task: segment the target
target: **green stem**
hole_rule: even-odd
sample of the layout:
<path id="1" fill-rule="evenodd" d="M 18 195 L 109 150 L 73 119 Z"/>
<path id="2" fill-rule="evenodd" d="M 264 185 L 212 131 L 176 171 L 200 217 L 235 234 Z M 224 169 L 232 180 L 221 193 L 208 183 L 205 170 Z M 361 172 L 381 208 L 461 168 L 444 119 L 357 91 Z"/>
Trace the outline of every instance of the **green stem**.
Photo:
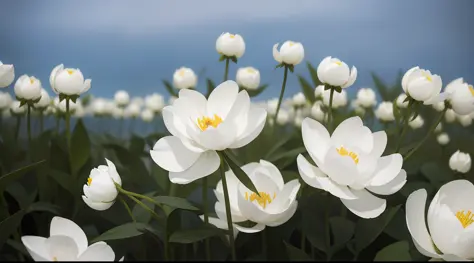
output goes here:
<path id="1" fill-rule="evenodd" d="M 177 189 L 177 185 L 173 183 L 170 182 L 170 186 L 169 195 L 172 196 L 176 196 Z"/>
<path id="2" fill-rule="evenodd" d="M 39 113 L 40 130 L 40 134 L 42 134 L 44 130 L 44 117 L 42 109 Z"/>
<path id="3" fill-rule="evenodd" d="M 56 125 L 55 130 L 56 128 L 56 134 L 59 134 L 60 117 L 56 115 L 55 117 L 56 121 Z"/>
<path id="4" fill-rule="evenodd" d="M 65 115 L 66 121 L 66 135 L 68 148 L 70 149 L 71 145 L 71 141 L 70 126 L 70 109 L 69 98 L 66 98 L 66 117 Z"/>
<path id="5" fill-rule="evenodd" d="M 275 127 L 276 123 L 278 114 L 280 109 L 284 94 L 286 86 L 288 72 L 288 68 L 289 69 L 287 65 L 285 65 L 284 70 L 284 76 L 279 98 L 275 114 L 273 124 Z"/>
<path id="6" fill-rule="evenodd" d="M 147 196 L 132 192 L 126 190 L 122 188 L 119 184 L 115 183 L 115 185 L 117 189 L 119 192 L 124 194 L 128 196 L 131 196 L 140 198 L 148 201 L 161 208 L 161 209 L 163 208 L 161 204 L 157 202 L 153 199 Z"/>
<path id="7" fill-rule="evenodd" d="M 30 148 L 31 146 L 31 106 L 29 103 L 27 106 L 27 126 L 28 140 L 28 144 Z"/>
<path id="8" fill-rule="evenodd" d="M 398 153 L 401 147 L 402 142 L 405 136 L 408 126 L 408 118 L 410 118 L 409 116 L 405 116 L 402 123 L 401 132 L 396 148 L 395 153 Z"/>
<path id="9" fill-rule="evenodd" d="M 440 123 L 446 112 L 448 108 L 446 106 L 445 108 L 441 113 L 439 116 L 437 121 L 433 123 L 430 129 L 423 139 L 417 144 L 417 146 L 413 149 L 404 157 L 404 161 L 405 161 L 415 152 L 419 149 L 434 131 L 439 123 Z"/>
<path id="10" fill-rule="evenodd" d="M 334 92 L 335 89 L 333 88 L 331 88 L 330 91 L 329 105 L 328 114 L 328 129 L 332 134 L 332 130 L 333 118 L 332 113 L 333 109 L 332 108 Z"/>
<path id="11" fill-rule="evenodd" d="M 228 228 L 229 236 L 229 240 L 231 248 L 232 260 L 236 262 L 236 256 L 235 249 L 233 228 L 231 211 L 230 206 L 229 194 L 225 175 L 224 160 L 223 156 L 220 156 L 221 161 L 219 170 L 220 170 L 221 177 L 222 181 L 225 200 L 226 215 L 227 219 Z"/>
<path id="12" fill-rule="evenodd" d="M 209 223 L 208 214 L 208 182 L 207 177 L 204 177 L 203 180 L 202 191 L 203 205 L 204 221 L 206 225 L 206 227 Z M 205 241 L 206 259 L 207 261 L 211 261 L 210 241 L 210 239 L 206 237 Z"/>
<path id="13" fill-rule="evenodd" d="M 122 203 L 130 216 L 133 221 L 133 222 L 137 222 L 136 221 L 135 217 L 134 217 L 132 212 L 129 206 L 124 199 L 120 196 L 119 197 L 119 198 Z"/>
<path id="14" fill-rule="evenodd" d="M 16 118 L 15 134 L 15 141 L 18 141 L 19 133 L 21 122 L 21 116 L 18 115 Z"/>
<path id="15" fill-rule="evenodd" d="M 231 59 L 227 58 L 226 59 L 225 69 L 224 76 L 224 82 L 228 80 L 228 76 L 229 64 L 229 60 Z"/>

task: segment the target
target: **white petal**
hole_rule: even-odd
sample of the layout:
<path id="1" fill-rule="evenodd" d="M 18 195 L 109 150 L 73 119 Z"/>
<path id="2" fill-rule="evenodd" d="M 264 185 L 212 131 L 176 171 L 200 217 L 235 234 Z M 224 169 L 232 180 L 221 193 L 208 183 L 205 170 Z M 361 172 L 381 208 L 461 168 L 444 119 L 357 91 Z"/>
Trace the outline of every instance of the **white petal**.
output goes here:
<path id="1" fill-rule="evenodd" d="M 215 88 L 211 93 L 208 99 L 207 104 L 207 114 L 211 116 L 215 114 L 225 120 L 226 117 L 233 105 L 237 97 L 239 90 L 238 84 L 235 81 L 229 80 L 222 83 Z"/>
<path id="2" fill-rule="evenodd" d="M 372 134 L 373 140 L 373 148 L 371 154 L 373 156 L 378 157 L 382 156 L 382 155 L 385 150 L 387 143 L 387 136 L 385 131 L 380 131 Z"/>
<path id="3" fill-rule="evenodd" d="M 279 43 L 275 43 L 277 44 L 274 44 L 273 49 L 273 56 L 276 61 L 280 63 L 282 62 L 282 59 L 280 54 L 277 48 L 278 48 Z"/>
<path id="4" fill-rule="evenodd" d="M 76 261 L 78 256 L 78 250 L 77 246 L 75 242 L 71 237 L 62 235 L 55 235 L 49 237 L 45 242 L 46 246 L 49 250 L 49 254 L 53 261 Z"/>
<path id="5" fill-rule="evenodd" d="M 368 186 L 367 189 L 372 192 L 376 194 L 385 195 L 389 195 L 393 194 L 397 192 L 404 186 L 407 181 L 406 179 L 407 177 L 406 171 L 402 169 L 396 177 L 391 181 L 384 185 L 378 186 Z"/>
<path id="6" fill-rule="evenodd" d="M 410 194 L 411 195 L 407 198 L 406 207 L 406 217 L 407 227 L 412 237 L 413 241 L 417 246 L 418 251 L 426 256 L 436 258 L 440 258 L 440 257 L 435 250 L 430 235 L 426 226 L 425 213 L 425 207 L 426 203 L 427 193 L 425 189 L 420 189 Z"/>
<path id="7" fill-rule="evenodd" d="M 374 176 L 370 182 L 370 186 L 379 186 L 384 185 L 393 180 L 399 173 L 402 167 L 403 163 L 403 159 L 401 155 L 397 153 L 379 158 Z"/>
<path id="8" fill-rule="evenodd" d="M 174 136 L 167 136 L 162 138 L 155 144 L 153 148 L 150 152 L 152 158 L 154 162 L 164 169 L 171 172 L 183 172 L 196 162 L 201 154 L 192 151 L 185 147 L 179 138 Z"/>
<path id="9" fill-rule="evenodd" d="M 85 203 L 91 208 L 98 211 L 103 211 L 108 209 L 113 205 L 115 201 L 113 202 L 96 202 L 91 200 L 85 196 L 83 194 L 82 198 Z"/>
<path id="10" fill-rule="evenodd" d="M 115 254 L 111 247 L 104 242 L 97 242 L 88 247 L 86 251 L 79 256 L 78 260 L 81 261 L 114 261 L 115 259 Z"/>
<path id="11" fill-rule="evenodd" d="M 356 131 L 363 127 L 363 123 L 360 117 L 356 116 L 354 117 L 348 118 L 338 125 L 331 136 L 331 141 L 334 145 L 338 146 L 342 145 L 346 146 L 346 142 L 351 142 L 352 138 L 353 140 L 354 131 Z"/>
<path id="12" fill-rule="evenodd" d="M 323 59 L 318 66 L 317 71 L 318 78 L 322 83 L 326 83 L 326 81 L 324 79 L 324 72 L 326 68 L 326 67 L 330 62 L 332 58 L 333 57 L 329 56 Z"/>
<path id="13" fill-rule="evenodd" d="M 353 85 L 357 77 L 357 69 L 354 65 L 351 70 L 351 71 L 348 81 L 341 87 L 343 88 L 347 88 Z"/>
<path id="14" fill-rule="evenodd" d="M 240 226 L 237 224 L 235 224 L 236 229 L 242 232 L 247 233 L 257 233 L 265 229 L 265 224 L 261 224 L 257 223 L 257 224 L 251 227 L 246 227 Z"/>
<path id="15" fill-rule="evenodd" d="M 357 165 L 354 161 L 350 156 L 341 156 L 335 147 L 330 147 L 325 157 L 324 162 L 324 172 L 327 173 L 328 177 L 332 180 L 338 184 L 345 185 L 349 185 L 353 184 L 360 175 L 358 170 Z"/>
<path id="16" fill-rule="evenodd" d="M 49 256 L 49 251 L 47 246 L 46 248 L 46 238 L 37 236 L 23 236 L 22 235 L 21 240 L 24 245 L 35 262 L 36 261 L 50 261 L 51 259 Z"/>
<path id="17" fill-rule="evenodd" d="M 214 209 L 218 217 L 222 220 L 227 221 L 227 216 L 226 218 L 227 212 L 225 206 L 225 202 L 224 199 L 221 203 L 221 201 L 215 203 Z M 231 208 L 231 218 L 232 222 L 236 223 L 241 222 L 249 220 L 241 214 L 240 211 L 236 210 L 239 208 L 235 209 L 232 205 Z M 236 198 L 234 199 L 237 199 L 237 195 Z"/>
<path id="18" fill-rule="evenodd" d="M 71 237 L 75 242 L 77 244 L 78 252 L 81 253 L 87 248 L 88 244 L 87 237 L 82 229 L 74 222 L 68 219 L 57 216 L 54 216 L 51 222 L 50 231 L 50 236 L 57 235 L 62 235 Z"/>
<path id="19" fill-rule="evenodd" d="M 265 211 L 272 214 L 282 214 L 283 211 L 288 209 L 291 204 L 294 203 L 297 194 L 301 186 L 297 178 L 285 184 L 284 188 L 279 192 L 274 200 L 267 207 Z"/>
<path id="20" fill-rule="evenodd" d="M 448 254 L 444 254 L 440 257 L 445 261 L 471 261 L 473 260 L 463 258 L 456 255 Z"/>
<path id="21" fill-rule="evenodd" d="M 236 127 L 234 123 L 225 121 L 216 128 L 213 128 L 212 126 L 201 132 L 194 137 L 194 140 L 205 148 L 207 149 L 220 151 L 226 149 L 235 141 L 236 137 Z"/>
<path id="22" fill-rule="evenodd" d="M 116 169 L 116 167 L 113 162 L 109 161 L 107 158 L 105 159 L 108 166 L 108 173 L 115 183 L 122 185 L 122 181 L 121 178 Z"/>
<path id="23" fill-rule="evenodd" d="M 179 184 L 187 184 L 211 174 L 219 168 L 220 163 L 220 159 L 218 155 L 215 151 L 207 151 L 202 153 L 193 165 L 184 171 L 180 172 L 169 172 L 169 178 L 172 183 Z"/>
<path id="24" fill-rule="evenodd" d="M 259 163 L 263 167 L 268 171 L 268 176 L 269 174 L 272 180 L 273 180 L 280 190 L 284 187 L 284 181 L 281 173 L 275 165 L 270 162 L 266 161 L 261 159 Z"/>
<path id="25" fill-rule="evenodd" d="M 87 92 L 91 87 L 91 79 L 86 79 L 84 82 L 84 88 L 82 92 L 83 93 Z"/>
<path id="26" fill-rule="evenodd" d="M 353 193 L 359 198 L 357 199 L 349 200 L 345 199 L 341 199 L 342 203 L 353 213 L 360 217 L 368 219 L 377 217 L 385 210 L 386 206 L 386 200 L 377 197 L 371 194 L 365 190 L 353 190 Z"/>
<path id="27" fill-rule="evenodd" d="M 318 166 L 322 167 L 320 166 L 323 164 L 326 153 L 330 146 L 330 137 L 328 132 L 326 128 L 320 123 L 310 118 L 305 118 L 302 123 L 302 138 L 306 149 Z"/>
<path id="28" fill-rule="evenodd" d="M 273 227 L 275 227 L 283 224 L 287 222 L 295 213 L 297 209 L 298 203 L 299 202 L 295 201 L 283 212 L 278 215 L 278 217 L 274 218 L 272 218 L 272 221 L 266 223 L 266 225 Z"/>
<path id="29" fill-rule="evenodd" d="M 253 141 L 256 137 L 260 134 L 264 127 L 267 115 L 267 112 L 263 109 L 252 105 L 250 108 L 248 117 L 246 127 L 244 131 L 235 142 L 230 145 L 229 148 L 233 149 L 242 147 Z"/>
<path id="30" fill-rule="evenodd" d="M 238 201 L 238 205 L 242 215 L 252 221 L 257 223 L 266 222 L 267 219 L 269 215 L 263 211 L 258 206 L 259 205 L 255 203 L 245 199 L 245 192 L 249 190 L 242 184 L 239 185 Z"/>
<path id="31" fill-rule="evenodd" d="M 189 137 L 186 133 L 186 127 L 178 117 L 174 114 L 172 106 L 165 106 L 162 111 L 163 121 L 167 129 L 173 136 L 180 137 L 184 136 L 185 137 Z"/>
<path id="32" fill-rule="evenodd" d="M 58 93 L 55 88 L 54 86 L 55 78 L 58 72 L 62 71 L 64 69 L 64 65 L 63 64 L 59 64 L 61 65 L 56 66 L 52 71 L 50 75 L 50 84 L 53 89 L 56 93 Z"/>

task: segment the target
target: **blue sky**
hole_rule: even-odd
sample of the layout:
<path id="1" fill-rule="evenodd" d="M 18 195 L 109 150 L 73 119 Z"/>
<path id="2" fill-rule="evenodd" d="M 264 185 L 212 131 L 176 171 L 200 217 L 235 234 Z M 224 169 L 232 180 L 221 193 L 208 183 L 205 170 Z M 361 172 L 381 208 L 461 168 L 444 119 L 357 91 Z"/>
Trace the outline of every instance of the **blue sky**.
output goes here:
<path id="1" fill-rule="evenodd" d="M 170 80 L 175 69 L 181 66 L 191 67 L 197 72 L 204 70 L 199 89 L 204 90 L 205 77 L 210 77 L 217 82 L 222 79 L 224 65 L 218 62 L 218 55 L 215 50 L 215 40 L 223 32 L 240 33 L 246 41 L 246 52 L 237 65 L 231 65 L 230 76 L 234 79 L 237 66 L 254 66 L 260 70 L 263 82 L 271 86 L 259 98 L 265 99 L 278 96 L 283 73 L 281 69 L 273 69 L 276 64 L 272 56 L 272 44 L 289 40 L 301 42 L 305 48 L 305 59 L 316 66 L 327 55 L 337 57 L 358 68 L 359 75 L 352 93 L 359 87 L 373 86 L 370 74 L 373 70 L 390 83 L 394 80 L 398 70 L 418 65 L 440 75 L 444 84 L 458 77 L 463 77 L 470 83 L 474 82 L 474 38 L 472 16 L 474 1 L 466 0 L 449 1 L 437 0 L 403 0 L 391 1 L 369 0 L 350 1 L 336 0 L 329 1 L 307 0 L 292 1 L 276 0 L 259 0 L 221 1 L 217 0 L 131 1 L 90 0 L 80 1 L 34 1 L 18 0 L 0 2 L 0 60 L 16 67 L 17 76 L 26 73 L 40 78 L 45 88 L 49 89 L 49 74 L 56 64 L 64 63 L 66 67 L 78 67 L 92 82 L 91 93 L 96 96 L 111 97 L 116 90 L 125 89 L 135 96 L 142 96 L 156 91 L 167 96 L 160 79 Z M 287 97 L 299 91 L 299 86 L 295 75 L 289 76 Z M 296 66 L 295 73 L 308 76 L 305 65 Z"/>

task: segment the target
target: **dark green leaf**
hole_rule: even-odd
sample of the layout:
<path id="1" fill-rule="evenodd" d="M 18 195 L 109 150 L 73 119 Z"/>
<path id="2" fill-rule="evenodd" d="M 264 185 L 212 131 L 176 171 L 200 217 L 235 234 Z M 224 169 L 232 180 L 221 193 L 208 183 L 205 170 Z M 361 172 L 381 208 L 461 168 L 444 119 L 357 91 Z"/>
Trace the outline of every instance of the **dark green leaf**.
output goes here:
<path id="1" fill-rule="evenodd" d="M 283 152 L 283 153 L 273 155 L 268 161 L 273 162 L 275 162 L 281 159 L 289 157 L 292 158 L 296 159 L 296 157 L 297 155 L 306 151 L 306 148 L 304 147 L 300 147 L 298 148 Z"/>
<path id="2" fill-rule="evenodd" d="M 238 179 L 243 184 L 251 191 L 259 195 L 259 193 L 257 189 L 251 180 L 245 172 L 241 169 L 241 165 L 240 165 L 235 157 L 234 158 L 232 154 L 229 150 L 225 152 L 219 152 L 220 157 L 225 159 L 226 163 L 228 164 L 230 168 Z"/>
<path id="3" fill-rule="evenodd" d="M 311 78 L 313 83 L 313 86 L 316 87 L 320 85 L 322 85 L 322 83 L 319 79 L 317 74 L 317 70 L 313 67 L 309 61 L 307 63 L 307 67 L 310 73 Z"/>
<path id="4" fill-rule="evenodd" d="M 262 93 L 268 86 L 266 83 L 265 85 L 263 85 L 254 90 L 251 90 L 247 89 L 247 91 L 250 97 L 255 97 Z"/>
<path id="5" fill-rule="evenodd" d="M 409 252 L 409 245 L 407 241 L 400 241 L 387 246 L 381 250 L 377 253 L 374 259 L 374 261 L 410 261 L 412 260 Z"/>
<path id="6" fill-rule="evenodd" d="M 152 199 L 159 203 L 173 207 L 178 209 L 189 210 L 200 210 L 194 206 L 188 201 L 186 199 L 177 197 L 169 196 L 157 196 Z"/>
<path id="7" fill-rule="evenodd" d="M 333 253 L 334 253 L 343 248 L 346 243 L 353 237 L 355 228 L 355 224 L 351 221 L 343 217 L 331 217 L 329 221 L 331 227 L 331 231 L 333 235 L 333 244 L 331 248 L 332 252 Z"/>
<path id="8" fill-rule="evenodd" d="M 294 134 L 292 133 L 288 133 L 283 137 L 278 139 L 268 151 L 264 159 L 269 160 L 275 152 L 279 149 L 289 141 L 293 138 Z"/>
<path id="9" fill-rule="evenodd" d="M 136 223 L 130 222 L 132 223 L 127 223 L 110 229 L 104 233 L 92 240 L 90 243 L 94 243 L 100 241 L 115 240 L 120 239 L 124 239 L 141 235 L 143 234 L 143 230 L 148 225 L 141 223 Z"/>
<path id="10" fill-rule="evenodd" d="M 91 144 L 89 138 L 88 133 L 82 121 L 83 120 L 78 120 L 74 130 L 72 134 L 71 140 L 70 157 L 70 161 L 72 172 L 76 175 L 82 167 L 86 163 L 90 156 Z"/>
<path id="11" fill-rule="evenodd" d="M 223 230 L 217 228 L 205 227 L 201 227 L 203 228 L 181 230 L 174 232 L 170 237 L 168 242 L 187 244 L 193 243 L 207 238 L 213 236 L 221 235 L 223 234 Z"/>
<path id="12" fill-rule="evenodd" d="M 371 73 L 372 78 L 374 82 L 376 88 L 383 100 L 383 101 L 387 101 L 390 100 L 387 86 L 375 73 Z"/>
<path id="13" fill-rule="evenodd" d="M 32 170 L 37 168 L 41 165 L 47 161 L 43 160 L 38 162 L 25 166 L 0 177 L 0 193 L 4 190 L 9 183 L 14 181 L 18 179 L 24 174 Z"/>
<path id="14" fill-rule="evenodd" d="M 164 80 L 162 81 L 165 87 L 165 88 L 171 96 L 178 97 L 178 96 L 175 91 L 173 87 L 168 81 Z"/>
<path id="15" fill-rule="evenodd" d="M 59 206 L 44 202 L 37 202 L 32 204 L 27 208 L 26 212 L 28 213 L 38 211 L 45 212 L 43 211 L 49 212 L 56 215 L 60 215 L 61 214 Z"/>
<path id="16" fill-rule="evenodd" d="M 142 223 L 148 223 L 152 218 L 152 214 L 146 210 L 141 206 L 141 205 L 137 204 L 132 208 L 132 213 L 136 221 Z M 155 205 L 151 202 L 144 199 L 140 200 L 147 206 L 154 211 L 155 207 Z M 145 194 L 145 196 L 152 197 L 155 193 L 153 192 L 151 193 Z"/>
<path id="17" fill-rule="evenodd" d="M 24 215 L 25 215 L 25 210 L 21 210 L 19 211 L 0 222 L 0 248 L 2 247 L 4 243 L 9 237 L 12 234 L 16 231 L 21 222 Z"/>
<path id="18" fill-rule="evenodd" d="M 288 255 L 290 261 L 312 261 L 312 260 L 309 255 L 308 255 L 303 251 L 291 245 L 284 241 Z"/>
<path id="19" fill-rule="evenodd" d="M 207 84 L 207 92 L 206 97 L 208 98 L 213 90 L 214 90 L 216 86 L 214 82 L 209 78 L 206 80 Z"/>
<path id="20" fill-rule="evenodd" d="M 301 89 L 307 100 L 311 102 L 312 105 L 316 100 L 314 93 L 314 87 L 311 86 L 302 76 L 298 76 L 299 84 L 300 82 Z"/>

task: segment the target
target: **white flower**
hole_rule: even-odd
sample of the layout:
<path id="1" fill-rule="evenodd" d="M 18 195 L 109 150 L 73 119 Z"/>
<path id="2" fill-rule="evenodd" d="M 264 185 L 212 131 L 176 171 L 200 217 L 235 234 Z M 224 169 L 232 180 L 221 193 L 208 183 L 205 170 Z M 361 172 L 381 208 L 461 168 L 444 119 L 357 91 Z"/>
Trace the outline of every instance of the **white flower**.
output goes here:
<path id="1" fill-rule="evenodd" d="M 394 121 L 395 119 L 393 109 L 393 103 L 388 101 L 385 101 L 380 103 L 374 113 L 376 117 L 377 118 L 382 121 L 389 122 Z"/>
<path id="2" fill-rule="evenodd" d="M 432 104 L 433 108 L 437 111 L 440 112 L 444 110 L 445 108 L 445 102 L 443 101 L 442 101 Z"/>
<path id="3" fill-rule="evenodd" d="M 19 99 L 30 100 L 36 100 L 40 98 L 41 96 L 41 92 L 42 86 L 40 80 L 34 77 L 34 76 L 23 75 L 19 77 L 14 86 L 14 90 L 15 94 Z"/>
<path id="4" fill-rule="evenodd" d="M 323 95 L 324 90 L 325 86 L 323 85 L 318 85 L 315 89 L 314 94 L 316 99 L 321 98 Z"/>
<path id="5" fill-rule="evenodd" d="M 244 54 L 245 50 L 245 43 L 242 37 L 238 34 L 231 34 L 227 32 L 228 33 L 222 33 L 218 38 L 216 42 L 216 49 L 219 54 L 229 57 L 236 56 L 234 57 L 239 58 Z"/>
<path id="6" fill-rule="evenodd" d="M 432 75 L 430 71 L 428 70 L 421 69 L 417 66 L 412 68 L 405 73 L 402 79 L 402 87 L 406 94 L 407 94 L 415 100 L 424 102 L 425 105 L 436 103 L 440 101 L 440 92 L 442 88 L 442 81 L 439 75 Z"/>
<path id="7" fill-rule="evenodd" d="M 462 115 L 456 114 L 457 119 L 459 122 L 463 127 L 467 127 L 471 125 L 472 123 L 472 117 L 469 115 Z"/>
<path id="8" fill-rule="evenodd" d="M 419 115 L 414 119 L 412 121 L 410 117 L 411 122 L 410 120 L 408 124 L 412 129 L 417 129 L 422 127 L 424 125 L 424 121 L 422 117 Z"/>
<path id="9" fill-rule="evenodd" d="M 434 131 L 436 132 L 440 132 L 442 129 L 442 123 L 441 122 L 439 123 L 438 124 L 435 129 Z"/>
<path id="10" fill-rule="evenodd" d="M 138 118 L 136 117 L 140 116 L 141 108 L 138 104 L 134 103 L 131 103 L 125 110 L 125 116 L 133 118 Z"/>
<path id="11" fill-rule="evenodd" d="M 282 125 L 284 125 L 288 123 L 290 119 L 290 112 L 288 110 L 281 108 L 276 119 L 277 124 Z"/>
<path id="12" fill-rule="evenodd" d="M 448 109 L 445 114 L 445 119 L 447 123 L 451 123 L 455 121 L 456 117 L 456 113 L 452 109 Z"/>
<path id="13" fill-rule="evenodd" d="M 397 97 L 396 101 L 396 105 L 397 103 L 398 108 L 407 108 L 408 106 L 408 101 L 404 101 L 407 97 L 408 96 L 404 93 L 402 93 Z"/>
<path id="14" fill-rule="evenodd" d="M 278 47 L 279 43 L 276 43 L 273 47 L 273 56 L 276 61 L 280 63 L 283 63 L 289 65 L 296 65 L 301 63 L 304 58 L 304 49 L 303 45 L 299 42 L 290 41 L 285 41 L 278 52 Z"/>
<path id="15" fill-rule="evenodd" d="M 406 223 L 415 245 L 419 252 L 425 256 L 437 259 L 441 258 L 446 261 L 468 261 L 474 259 L 474 238 L 472 224 L 474 222 L 473 213 L 474 185 L 470 182 L 466 180 L 454 180 L 442 186 L 432 200 L 427 213 L 427 221 L 425 218 L 425 210 L 427 195 L 426 189 L 420 189 L 412 193 L 408 198 L 406 204 Z"/>
<path id="16" fill-rule="evenodd" d="M 37 108 L 44 109 L 50 105 L 51 100 L 49 95 L 46 90 L 42 88 L 41 91 L 41 97 L 39 101 L 35 104 L 35 108 Z"/>
<path id="17" fill-rule="evenodd" d="M 1 92 L 0 90 L 0 112 L 4 110 L 9 108 L 12 103 L 12 98 L 10 94 L 5 92 Z"/>
<path id="18" fill-rule="evenodd" d="M 181 67 L 174 72 L 173 77 L 173 83 L 174 87 L 178 89 L 182 89 L 195 88 L 197 85 L 197 77 L 193 70 L 189 68 L 183 67 Z"/>
<path id="19" fill-rule="evenodd" d="M 357 115 L 362 116 L 364 115 L 366 111 L 365 108 L 360 105 L 360 101 L 356 99 L 356 100 L 351 101 L 351 106 L 354 110 Z"/>
<path id="20" fill-rule="evenodd" d="M 455 171 L 462 173 L 466 173 L 470 170 L 471 166 L 471 159 L 469 154 L 461 152 L 458 150 L 450 157 L 449 161 L 449 165 L 452 170 Z"/>
<path id="21" fill-rule="evenodd" d="M 246 90 L 240 92 L 237 83 L 233 81 L 226 81 L 215 88 L 207 99 L 200 93 L 194 90 L 183 89 L 179 91 L 179 98 L 170 106 L 166 106 L 163 110 L 163 120 L 167 129 L 172 135 L 161 138 L 154 146 L 150 153 L 153 160 L 162 168 L 169 171 L 170 182 L 178 184 L 186 184 L 210 174 L 217 170 L 220 164 L 220 159 L 216 151 L 239 148 L 245 146 L 259 135 L 265 124 L 267 114 L 264 109 L 251 104 L 249 96 Z"/>
<path id="22" fill-rule="evenodd" d="M 321 106 L 321 101 L 316 101 L 311 108 L 311 116 L 316 120 L 320 122 L 322 122 L 325 120 L 326 114 L 322 109 Z"/>
<path id="23" fill-rule="evenodd" d="M 283 224 L 289 220 L 296 213 L 297 205 L 296 196 L 300 187 L 300 183 L 295 179 L 285 184 L 282 176 L 278 168 L 268 161 L 260 160 L 260 163 L 255 162 L 247 164 L 241 167 L 243 171 L 247 174 L 259 192 L 260 197 L 241 183 L 231 170 L 225 173 L 229 195 L 230 207 L 233 225 L 238 231 L 249 233 L 256 233 L 262 231 L 266 226 L 275 227 Z M 215 205 L 215 210 L 218 218 L 209 218 L 211 223 L 220 228 L 224 225 L 227 230 L 227 224 L 214 224 L 215 221 L 226 222 L 226 213 L 222 181 L 219 181 L 214 192 L 218 200 Z M 244 227 L 236 223 L 249 221 L 256 223 L 253 227 Z"/>
<path id="24" fill-rule="evenodd" d="M 3 64 L 0 60 L 0 88 L 4 88 L 10 86 L 11 84 L 14 80 L 15 75 L 14 70 L 14 66 L 10 64 Z"/>
<path id="25" fill-rule="evenodd" d="M 91 104 L 92 113 L 96 115 L 104 115 L 106 111 L 106 103 L 107 103 L 105 99 L 99 98 L 97 98 L 93 100 Z"/>
<path id="26" fill-rule="evenodd" d="M 347 94 L 345 90 L 342 90 L 340 93 L 336 92 L 333 93 L 333 97 L 332 108 L 335 109 L 341 107 L 343 107 L 347 105 Z M 323 93 L 323 102 L 325 106 L 329 106 L 330 98 L 330 90 L 325 90 Z"/>
<path id="27" fill-rule="evenodd" d="M 145 105 L 145 101 L 144 98 L 140 97 L 134 97 L 132 98 L 130 103 L 133 104 L 135 104 L 141 107 Z"/>
<path id="28" fill-rule="evenodd" d="M 120 90 L 115 93 L 114 98 L 116 105 L 120 107 L 123 107 L 129 104 L 130 100 L 130 96 L 129 96 L 128 92 L 127 92 L 123 90 Z"/>
<path id="29" fill-rule="evenodd" d="M 91 80 L 89 79 L 84 80 L 84 76 L 79 69 L 65 68 L 63 64 L 60 64 L 53 69 L 50 75 L 50 84 L 54 92 L 58 94 L 73 95 L 79 95 L 86 92 L 90 89 L 91 85 Z"/>
<path id="30" fill-rule="evenodd" d="M 297 158 L 298 170 L 303 180 L 309 185 L 315 188 L 324 190 L 341 199 L 342 203 L 357 216 L 365 218 L 373 218 L 378 216 L 386 209 L 386 201 L 371 194 L 390 195 L 401 189 L 406 182 L 406 172 L 402 169 L 403 159 L 401 155 L 397 153 L 381 157 L 387 144 L 387 134 L 383 131 L 372 133 L 368 127 L 364 126 L 362 120 L 357 116 L 346 119 L 339 125 L 331 136 L 322 124 L 309 118 L 304 119 L 302 126 L 302 134 L 304 145 L 311 158 L 318 167 L 312 165 L 300 154 Z"/>
<path id="31" fill-rule="evenodd" d="M 20 106 L 21 102 L 19 101 L 13 101 L 10 105 L 10 110 L 15 114 L 22 114 L 26 112 L 26 105 Z"/>
<path id="32" fill-rule="evenodd" d="M 273 98 L 273 99 L 268 100 L 266 104 L 266 110 L 268 114 L 269 115 L 274 116 L 276 113 L 276 109 L 278 104 L 278 100 L 277 98 Z"/>
<path id="33" fill-rule="evenodd" d="M 353 66 L 350 71 L 347 64 L 336 58 L 332 58 L 330 55 L 322 60 L 317 69 L 317 74 L 320 81 L 325 84 L 329 84 L 329 85 L 343 88 L 347 88 L 351 86 L 355 81 L 357 77 L 357 69 Z"/>
<path id="34" fill-rule="evenodd" d="M 250 90 L 254 90 L 258 88 L 260 84 L 260 72 L 256 69 L 252 67 L 247 67 L 243 68 L 239 68 L 237 71 L 236 77 L 236 81 L 238 85 L 242 87 Z"/>
<path id="35" fill-rule="evenodd" d="M 38 236 L 22 236 L 21 241 L 27 249 L 34 261 L 115 261 L 115 254 L 112 248 L 103 241 L 97 242 L 88 246 L 88 242 L 87 237 L 83 230 L 75 223 L 68 219 L 57 216 L 54 216 L 51 222 L 50 229 L 50 236 L 46 238 Z M 123 261 L 122 257 L 119 261 Z"/>
<path id="36" fill-rule="evenodd" d="M 83 118 L 86 114 L 86 112 L 79 99 L 76 100 L 73 116 L 77 118 Z"/>
<path id="37" fill-rule="evenodd" d="M 144 109 L 141 113 L 141 119 L 145 122 L 151 122 L 153 120 L 154 116 L 154 112 L 149 109 Z"/>
<path id="38" fill-rule="evenodd" d="M 105 158 L 107 165 L 101 165 L 91 170 L 87 183 L 83 186 L 83 190 L 84 194 L 82 197 L 83 201 L 90 207 L 93 209 L 101 211 L 105 210 L 109 208 L 113 205 L 118 194 L 118 192 L 114 183 L 118 183 L 121 187 L 122 182 L 114 164 L 114 163 Z"/>
<path id="39" fill-rule="evenodd" d="M 165 105 L 164 98 L 159 94 L 155 93 L 151 95 L 145 97 L 145 107 L 149 109 L 155 113 L 157 113 L 161 111 Z"/>
<path id="40" fill-rule="evenodd" d="M 450 139 L 447 133 L 441 133 L 437 136 L 437 140 L 440 145 L 445 145 L 449 143 Z"/>
<path id="41" fill-rule="evenodd" d="M 469 114 L 474 111 L 474 90 L 473 86 L 468 84 L 463 81 L 463 78 L 458 78 L 447 85 L 445 89 L 445 93 L 447 93 L 447 98 L 451 104 L 452 108 L 456 113 L 461 115 L 465 115 Z"/>
<path id="42" fill-rule="evenodd" d="M 292 99 L 292 104 L 295 106 L 302 106 L 306 104 L 306 99 L 305 95 L 301 92 L 299 92 L 293 96 Z"/>
<path id="43" fill-rule="evenodd" d="M 366 108 L 372 107 L 376 105 L 376 95 L 374 91 L 372 89 L 368 88 L 361 88 L 357 93 L 357 100 L 359 105 Z"/>

